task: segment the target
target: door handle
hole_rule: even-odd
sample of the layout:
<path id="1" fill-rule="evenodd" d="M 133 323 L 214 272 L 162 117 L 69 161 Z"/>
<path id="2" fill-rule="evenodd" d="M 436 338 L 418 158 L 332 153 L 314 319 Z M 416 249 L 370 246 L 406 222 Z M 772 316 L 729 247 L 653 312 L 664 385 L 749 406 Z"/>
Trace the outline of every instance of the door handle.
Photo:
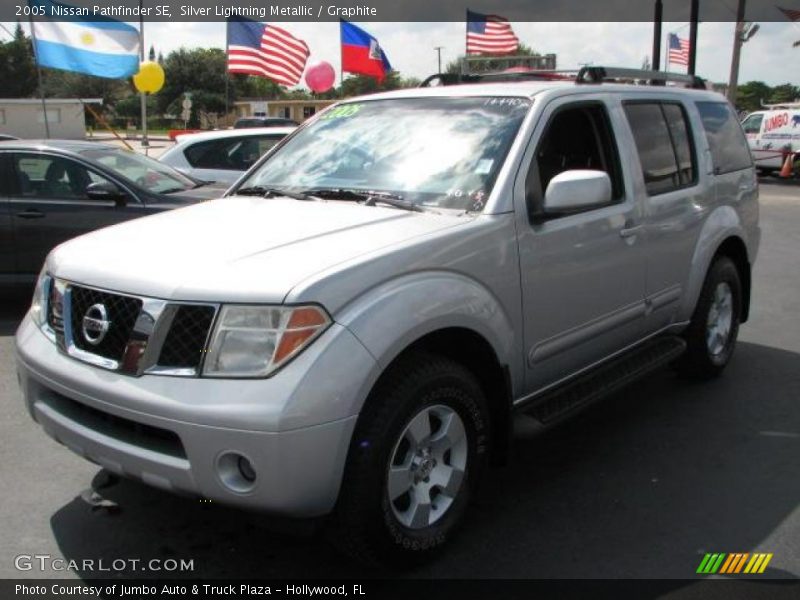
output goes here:
<path id="1" fill-rule="evenodd" d="M 35 219 L 42 218 L 46 215 L 39 210 L 33 209 L 28 209 L 23 211 L 16 214 L 17 217 L 28 219 Z"/>
<path id="2" fill-rule="evenodd" d="M 632 237 L 638 234 L 643 229 L 643 225 L 637 225 L 633 226 L 629 226 L 621 229 L 619 233 L 622 238 L 627 238 Z"/>

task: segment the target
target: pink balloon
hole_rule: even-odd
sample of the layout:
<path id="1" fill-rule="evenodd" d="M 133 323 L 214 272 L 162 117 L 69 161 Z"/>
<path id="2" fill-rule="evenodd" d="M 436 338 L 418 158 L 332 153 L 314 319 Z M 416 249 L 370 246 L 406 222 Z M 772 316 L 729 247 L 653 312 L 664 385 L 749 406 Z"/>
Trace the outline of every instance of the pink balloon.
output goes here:
<path id="1" fill-rule="evenodd" d="M 329 90 L 333 86 L 335 79 L 335 73 L 331 64 L 324 61 L 320 61 L 309 66 L 306 71 L 305 76 L 305 82 L 312 91 L 316 93 L 323 93 Z"/>

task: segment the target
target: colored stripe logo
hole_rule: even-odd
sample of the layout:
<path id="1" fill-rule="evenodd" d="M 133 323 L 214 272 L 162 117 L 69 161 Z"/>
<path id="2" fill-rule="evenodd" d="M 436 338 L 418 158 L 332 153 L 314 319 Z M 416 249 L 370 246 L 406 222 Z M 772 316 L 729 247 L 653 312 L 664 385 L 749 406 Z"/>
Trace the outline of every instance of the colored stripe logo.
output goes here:
<path id="1" fill-rule="evenodd" d="M 773 553 L 706 553 L 696 571 L 699 574 L 760 574 L 764 573 L 773 556 Z"/>

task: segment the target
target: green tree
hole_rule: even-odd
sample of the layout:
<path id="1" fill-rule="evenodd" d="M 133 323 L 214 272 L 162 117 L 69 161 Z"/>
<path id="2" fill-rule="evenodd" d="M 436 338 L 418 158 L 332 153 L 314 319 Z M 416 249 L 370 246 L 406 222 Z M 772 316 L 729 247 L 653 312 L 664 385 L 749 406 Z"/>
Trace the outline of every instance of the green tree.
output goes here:
<path id="1" fill-rule="evenodd" d="M 225 81 L 227 74 L 227 64 L 225 50 L 217 48 L 200 48 L 190 49 L 182 48 L 171 53 L 164 59 L 165 83 L 161 91 L 155 95 L 159 111 L 163 113 L 170 112 L 174 114 L 180 113 L 180 109 L 173 111 L 174 105 L 187 92 L 192 95 L 193 112 L 223 112 L 225 103 Z M 229 101 L 233 100 L 234 87 L 229 85 Z"/>
<path id="2" fill-rule="evenodd" d="M 738 86 L 736 100 L 737 108 L 749 112 L 759 110 L 762 106 L 761 101 L 767 102 L 771 94 L 771 88 L 763 82 L 759 81 L 751 81 Z"/>
<path id="3" fill-rule="evenodd" d="M 12 41 L 6 43 L 0 42 L 0 88 L 3 96 L 15 98 L 24 97 L 30 97 L 36 94 L 37 88 L 37 75 L 31 43 L 18 22 Z"/>
<path id="4" fill-rule="evenodd" d="M 351 75 L 346 77 L 338 89 L 338 93 L 339 97 L 347 97 L 398 89 L 402 87 L 402 79 L 400 75 L 397 71 L 390 71 L 380 83 L 373 77 L 362 75 Z"/>
<path id="5" fill-rule="evenodd" d="M 772 88 L 769 97 L 769 103 L 780 103 L 793 102 L 800 99 L 800 88 L 791 84 L 787 83 Z"/>

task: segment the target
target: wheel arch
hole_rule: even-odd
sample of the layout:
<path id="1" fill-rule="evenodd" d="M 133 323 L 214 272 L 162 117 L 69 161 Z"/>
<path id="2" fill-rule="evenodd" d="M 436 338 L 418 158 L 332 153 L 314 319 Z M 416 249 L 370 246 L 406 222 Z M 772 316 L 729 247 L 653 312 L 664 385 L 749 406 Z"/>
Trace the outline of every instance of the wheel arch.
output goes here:
<path id="1" fill-rule="evenodd" d="M 372 400 L 373 392 L 393 366 L 410 353 L 425 351 L 449 358 L 463 365 L 477 377 L 488 401 L 493 434 L 492 461 L 500 464 L 505 460 L 510 439 L 511 409 L 515 386 L 521 382 L 522 366 L 520 344 L 514 324 L 520 317 L 505 310 L 500 300 L 478 281 L 463 274 L 446 271 L 426 271 L 407 275 L 381 284 L 349 304 L 345 309 L 335 316 L 335 320 L 349 329 L 376 360 L 374 373 L 365 384 L 364 405 Z"/>
<path id="2" fill-rule="evenodd" d="M 750 253 L 748 248 L 746 231 L 736 211 L 731 206 L 723 206 L 714 211 L 707 219 L 700 234 L 692 259 L 691 268 L 680 316 L 682 320 L 688 321 L 694 312 L 704 282 L 713 262 L 720 256 L 726 256 L 733 261 L 739 274 L 742 285 L 742 317 L 741 322 L 745 322 L 749 316 L 751 288 L 752 284 Z"/>

